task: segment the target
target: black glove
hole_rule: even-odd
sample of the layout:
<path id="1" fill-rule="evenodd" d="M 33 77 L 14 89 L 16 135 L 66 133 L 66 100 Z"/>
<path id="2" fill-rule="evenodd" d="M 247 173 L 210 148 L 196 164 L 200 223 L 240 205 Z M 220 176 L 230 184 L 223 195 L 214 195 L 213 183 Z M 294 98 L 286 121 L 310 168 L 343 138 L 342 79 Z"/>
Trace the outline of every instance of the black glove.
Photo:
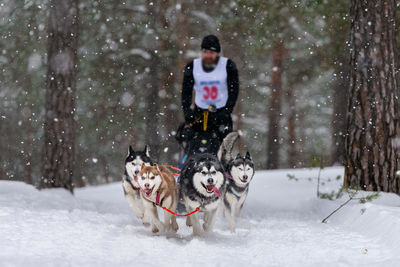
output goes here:
<path id="1" fill-rule="evenodd" d="M 192 139 L 194 134 L 192 128 L 190 127 L 185 127 L 186 125 L 186 123 L 181 123 L 178 128 L 175 137 L 176 139 L 179 143 L 186 142 Z"/>
<path id="2" fill-rule="evenodd" d="M 194 111 L 192 109 L 188 109 L 184 114 L 185 119 L 186 123 L 191 123 L 196 119 L 196 115 Z"/>

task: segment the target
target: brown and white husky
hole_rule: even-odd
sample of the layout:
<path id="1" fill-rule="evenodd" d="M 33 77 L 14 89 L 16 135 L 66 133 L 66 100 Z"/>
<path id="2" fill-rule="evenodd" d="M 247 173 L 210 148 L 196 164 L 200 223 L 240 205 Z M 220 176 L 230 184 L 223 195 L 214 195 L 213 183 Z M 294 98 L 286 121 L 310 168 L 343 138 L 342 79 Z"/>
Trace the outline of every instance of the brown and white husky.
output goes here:
<path id="1" fill-rule="evenodd" d="M 165 210 L 164 215 L 165 220 L 163 224 L 159 219 L 157 210 L 157 206 L 161 208 L 165 207 L 175 213 L 177 206 L 176 181 L 173 174 L 166 166 L 155 164 L 152 166 L 147 166 L 143 163 L 138 177 L 138 181 L 144 206 L 145 218 L 148 213 L 152 221 L 152 231 L 155 233 L 159 231 L 166 231 L 173 230 L 175 233 L 178 229 L 178 225 L 176 221 L 176 217 L 172 214 Z"/>

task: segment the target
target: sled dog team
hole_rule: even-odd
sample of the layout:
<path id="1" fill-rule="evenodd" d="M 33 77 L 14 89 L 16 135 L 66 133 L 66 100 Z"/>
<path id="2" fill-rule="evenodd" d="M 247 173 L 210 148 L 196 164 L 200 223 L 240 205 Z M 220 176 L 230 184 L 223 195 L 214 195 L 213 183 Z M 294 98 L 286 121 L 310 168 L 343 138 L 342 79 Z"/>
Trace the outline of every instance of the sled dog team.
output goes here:
<path id="1" fill-rule="evenodd" d="M 178 198 L 185 205 L 187 213 L 194 212 L 186 218 L 186 225 L 193 228 L 193 234 L 199 236 L 202 232 L 201 228 L 206 232 L 211 230 L 216 217 L 217 210 L 221 202 L 223 203 L 225 216 L 229 222 L 231 232 L 235 232 L 235 218 L 239 217 L 249 189 L 249 184 L 254 174 L 254 164 L 248 151 L 244 157 L 239 154 L 232 158 L 232 149 L 239 136 L 237 132 L 232 132 L 225 137 L 219 149 L 217 157 L 211 154 L 197 154 L 188 158 L 183 165 L 177 184 L 172 172 L 165 166 L 154 163 L 150 156 L 148 145 L 143 151 L 134 151 L 130 145 L 128 155 L 125 161 L 125 171 L 123 179 L 123 188 L 125 196 L 136 216 L 147 226 L 151 224 L 153 232 L 178 231 L 177 217 L 165 209 L 175 212 L 178 204 Z M 157 207 L 164 211 L 164 223 L 159 220 Z M 200 222 L 200 211 L 204 213 L 202 228 Z"/>

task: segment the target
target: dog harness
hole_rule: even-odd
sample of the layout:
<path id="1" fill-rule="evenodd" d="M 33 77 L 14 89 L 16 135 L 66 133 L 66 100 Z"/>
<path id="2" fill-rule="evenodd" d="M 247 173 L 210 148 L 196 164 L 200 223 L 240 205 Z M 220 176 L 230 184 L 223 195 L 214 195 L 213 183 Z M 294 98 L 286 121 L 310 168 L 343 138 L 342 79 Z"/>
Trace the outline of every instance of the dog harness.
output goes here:
<path id="1" fill-rule="evenodd" d="M 237 199 L 238 200 L 242 197 L 240 196 L 234 192 L 232 191 L 234 190 L 229 190 L 229 192 L 233 194 Z M 226 171 L 225 175 L 227 178 L 233 181 L 233 179 L 231 175 L 227 172 Z"/>
<path id="2" fill-rule="evenodd" d="M 163 198 L 160 202 L 160 192 L 159 191 L 155 192 L 157 193 L 156 198 L 156 203 L 155 204 L 161 207 L 163 202 Z"/>
<path id="3" fill-rule="evenodd" d="M 233 192 L 233 190 L 229 190 L 229 192 L 233 194 L 237 199 L 238 200 L 242 197 Z"/>
<path id="4" fill-rule="evenodd" d="M 226 178 L 233 180 L 232 176 L 227 172 L 225 174 Z"/>
<path id="5" fill-rule="evenodd" d="M 146 197 L 145 193 L 144 196 L 147 200 L 148 200 L 152 202 L 156 205 L 162 207 L 163 201 L 165 199 L 161 199 L 160 201 L 160 197 L 161 195 L 159 191 L 157 191 L 156 194 L 156 202 L 154 203 L 153 201 Z M 144 193 L 146 192 L 142 189 L 139 190 L 143 193 Z"/>

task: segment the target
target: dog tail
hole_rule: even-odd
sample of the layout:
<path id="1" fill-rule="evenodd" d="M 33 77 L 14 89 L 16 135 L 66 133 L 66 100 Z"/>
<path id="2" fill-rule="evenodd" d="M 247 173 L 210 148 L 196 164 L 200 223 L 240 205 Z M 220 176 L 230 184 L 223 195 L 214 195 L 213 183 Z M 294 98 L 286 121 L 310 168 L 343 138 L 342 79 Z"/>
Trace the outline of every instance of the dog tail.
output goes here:
<path id="1" fill-rule="evenodd" d="M 238 132 L 235 131 L 230 133 L 224 138 L 222 143 L 217 154 L 218 159 L 224 164 L 232 159 L 232 151 L 235 143 L 238 139 L 240 137 Z"/>

